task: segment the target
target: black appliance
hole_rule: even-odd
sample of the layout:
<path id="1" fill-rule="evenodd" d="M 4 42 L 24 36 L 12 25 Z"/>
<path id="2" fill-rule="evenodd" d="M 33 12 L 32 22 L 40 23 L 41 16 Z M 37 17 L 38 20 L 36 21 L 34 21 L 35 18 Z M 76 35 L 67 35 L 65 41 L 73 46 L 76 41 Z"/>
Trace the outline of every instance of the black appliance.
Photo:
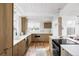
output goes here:
<path id="1" fill-rule="evenodd" d="M 60 56 L 61 54 L 61 44 L 72 45 L 70 44 L 74 45 L 72 44 L 76 45 L 79 44 L 74 42 L 70 43 L 66 42 L 69 40 L 65 39 L 53 39 L 52 42 L 53 48 L 52 46 L 53 50 L 53 55 L 56 56 Z"/>

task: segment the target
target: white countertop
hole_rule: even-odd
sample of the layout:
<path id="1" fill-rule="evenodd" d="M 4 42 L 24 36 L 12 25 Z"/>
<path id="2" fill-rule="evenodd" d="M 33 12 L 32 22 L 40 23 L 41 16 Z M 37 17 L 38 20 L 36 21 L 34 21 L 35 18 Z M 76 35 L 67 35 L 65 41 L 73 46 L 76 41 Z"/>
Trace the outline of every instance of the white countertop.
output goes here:
<path id="1" fill-rule="evenodd" d="M 23 35 L 18 38 L 19 39 L 14 39 L 13 41 L 13 45 L 15 45 L 25 38 L 26 38 L 30 35 L 32 34 L 30 33 L 25 34 L 27 35 Z"/>
<path id="2" fill-rule="evenodd" d="M 51 40 L 52 39 L 60 39 L 59 36 L 49 36 Z"/>
<path id="3" fill-rule="evenodd" d="M 79 45 L 62 45 L 60 46 L 72 55 L 75 56 L 79 56 Z"/>
<path id="4" fill-rule="evenodd" d="M 53 34 L 49 32 L 43 32 L 37 31 L 35 32 L 31 32 L 29 33 L 36 34 Z"/>
<path id="5" fill-rule="evenodd" d="M 48 32 L 29 32 L 25 35 L 23 35 L 18 38 L 13 40 L 13 45 L 15 45 L 21 41 L 25 38 L 27 38 L 29 35 L 34 34 L 52 34 Z"/>

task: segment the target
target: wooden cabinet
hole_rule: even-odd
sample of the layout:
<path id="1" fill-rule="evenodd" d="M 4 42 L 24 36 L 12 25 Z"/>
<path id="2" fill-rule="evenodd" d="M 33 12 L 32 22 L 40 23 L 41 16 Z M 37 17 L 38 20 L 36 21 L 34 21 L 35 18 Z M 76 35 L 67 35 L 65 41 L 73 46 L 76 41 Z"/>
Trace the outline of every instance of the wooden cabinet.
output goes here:
<path id="1" fill-rule="evenodd" d="M 13 36 L 12 38 L 13 33 L 12 29 L 13 27 L 13 23 L 12 25 L 13 19 L 13 4 L 11 3 L 0 3 L 0 50 L 2 53 L 2 49 L 4 51 L 6 49 L 12 48 L 12 42 Z M 3 51 L 2 56 L 3 55 L 6 55 Z M 7 53 L 10 51 L 8 49 Z M 12 54 L 6 54 L 8 55 L 12 55 Z M 12 50 L 10 50 L 11 52 L 12 53 Z"/>
<path id="2" fill-rule="evenodd" d="M 40 41 L 49 42 L 49 35 L 51 34 L 32 34 L 32 41 Z"/>
<path id="3" fill-rule="evenodd" d="M 25 39 L 23 40 L 19 43 L 18 44 L 18 54 L 19 56 L 23 56 L 25 54 L 26 50 L 26 44 Z"/>
<path id="4" fill-rule="evenodd" d="M 23 31 L 20 31 L 24 33 L 22 34 L 25 34 L 27 30 L 27 18 L 25 17 L 21 17 L 21 30 Z"/>
<path id="5" fill-rule="evenodd" d="M 53 45 L 52 46 L 53 43 L 51 38 L 49 38 L 49 50 L 50 56 L 53 56 L 53 47 L 52 49 Z"/>
<path id="6" fill-rule="evenodd" d="M 13 47 L 13 56 L 23 56 L 24 55 L 26 51 L 26 46 L 27 48 L 26 43 L 25 39 L 24 39 L 21 41 Z"/>
<path id="7" fill-rule="evenodd" d="M 27 38 L 28 40 L 27 44 L 28 42 L 28 47 L 30 45 L 32 37 L 32 35 L 29 35 Z"/>
<path id="8" fill-rule="evenodd" d="M 44 22 L 44 28 L 52 28 L 52 23 L 50 22 Z"/>

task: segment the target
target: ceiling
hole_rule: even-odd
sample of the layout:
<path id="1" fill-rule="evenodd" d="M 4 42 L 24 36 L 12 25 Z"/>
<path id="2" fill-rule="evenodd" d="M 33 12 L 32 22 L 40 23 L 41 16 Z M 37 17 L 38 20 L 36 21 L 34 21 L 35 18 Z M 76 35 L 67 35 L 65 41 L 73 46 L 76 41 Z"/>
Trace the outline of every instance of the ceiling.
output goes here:
<path id="1" fill-rule="evenodd" d="M 27 16 L 28 15 L 34 16 L 35 14 L 35 16 L 38 15 L 52 15 L 59 12 L 59 9 L 63 9 L 66 4 L 67 3 L 16 3 L 15 5 L 20 8 L 23 13 L 23 14 Z"/>
<path id="2" fill-rule="evenodd" d="M 65 15 L 72 16 L 79 16 L 79 3 L 69 3 L 71 4 L 67 4 L 63 10 L 61 11 L 61 15 Z"/>

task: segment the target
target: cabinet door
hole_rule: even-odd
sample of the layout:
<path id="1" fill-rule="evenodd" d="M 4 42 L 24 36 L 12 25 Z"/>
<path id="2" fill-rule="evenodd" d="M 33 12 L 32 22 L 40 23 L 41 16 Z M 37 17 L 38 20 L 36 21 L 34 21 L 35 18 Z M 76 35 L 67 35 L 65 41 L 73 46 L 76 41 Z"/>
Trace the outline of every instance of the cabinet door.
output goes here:
<path id="1" fill-rule="evenodd" d="M 13 4 L 11 3 L 3 3 L 1 4 L 0 5 L 0 50 L 4 50 L 8 48 L 12 47 L 12 34 L 13 36 L 12 32 L 12 29 L 13 25 L 12 27 L 13 14 Z"/>
<path id="2" fill-rule="evenodd" d="M 53 47 L 52 43 L 53 45 L 52 39 L 49 39 L 49 55 L 53 56 L 53 48 L 51 47 Z"/>
<path id="3" fill-rule="evenodd" d="M 5 44 L 6 48 L 11 48 L 12 46 L 12 42 L 13 36 L 12 38 L 13 33 L 12 28 L 13 30 L 13 22 L 12 24 L 13 20 L 13 4 L 11 3 L 7 3 L 9 4 L 4 4 L 5 9 L 4 13 L 5 11 L 4 17 L 5 15 L 4 20 L 5 20 L 3 24 L 4 24 L 4 31 L 5 35 L 4 33 L 5 40 Z"/>
<path id="4" fill-rule="evenodd" d="M 3 15 L 4 17 L 4 4 L 1 4 L 0 2 L 0 51 L 2 51 L 5 47 L 4 42 L 5 44 L 4 39 L 5 41 L 4 32 L 5 34 L 4 29 L 5 31 L 4 26 L 4 20 L 3 22 L 4 18 Z"/>
<path id="5" fill-rule="evenodd" d="M 27 39 L 28 39 L 28 47 L 30 45 L 31 41 L 31 35 L 29 35 Z M 26 44 L 27 44 L 27 43 L 26 42 Z"/>
<path id="6" fill-rule="evenodd" d="M 40 34 L 40 40 L 45 42 L 49 42 L 49 35 L 47 34 Z"/>
<path id="7" fill-rule="evenodd" d="M 31 41 L 40 41 L 49 42 L 49 35 L 51 34 L 32 34 L 32 38 Z"/>
<path id="8" fill-rule="evenodd" d="M 26 43 L 25 39 L 23 40 L 17 44 L 13 47 L 13 56 L 23 56 L 25 54 L 26 50 Z"/>
<path id="9" fill-rule="evenodd" d="M 25 40 L 22 40 L 18 45 L 18 54 L 19 56 L 23 56 L 25 54 L 26 48 L 26 44 Z"/>

